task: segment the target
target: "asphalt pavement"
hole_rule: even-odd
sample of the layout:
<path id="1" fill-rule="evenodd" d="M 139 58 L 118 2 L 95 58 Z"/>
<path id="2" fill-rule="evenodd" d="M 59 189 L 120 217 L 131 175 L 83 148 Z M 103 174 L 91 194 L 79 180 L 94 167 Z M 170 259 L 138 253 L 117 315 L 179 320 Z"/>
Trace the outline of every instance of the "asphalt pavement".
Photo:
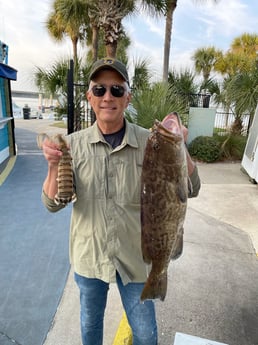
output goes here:
<path id="1" fill-rule="evenodd" d="M 49 214 L 41 202 L 41 191 L 43 180 L 46 174 L 46 165 L 41 151 L 37 148 L 35 132 L 16 127 L 15 131 L 17 140 L 18 154 L 15 162 L 5 181 L 1 181 L 0 194 L 0 286 L 0 345 L 7 345 L 15 344 L 24 345 L 36 345 L 43 344 L 57 309 L 69 272 L 68 247 L 68 235 L 69 213 L 68 209 L 61 214 Z"/>
<path id="2" fill-rule="evenodd" d="M 159 345 L 174 345 L 176 332 L 231 345 L 258 345 L 258 257 L 258 186 L 250 183 L 248 176 L 242 171 L 240 162 L 228 162 L 211 164 L 197 164 L 203 185 L 199 197 L 189 200 L 185 229 L 184 253 L 180 259 L 170 264 L 169 273 L 168 293 L 164 302 L 156 301 L 157 318 L 159 331 Z M 50 126 L 51 122 L 47 120 L 26 120 L 20 119 L 15 121 L 18 155 L 15 164 L 0 187 L 0 292 L 0 345 L 80 345 L 79 314 L 79 296 L 68 261 L 68 243 L 70 207 L 56 214 L 51 214 L 45 210 L 40 200 L 41 188 L 46 171 L 46 164 L 42 155 L 36 145 L 36 133 L 61 131 Z M 104 345 L 120 345 L 129 344 L 124 324 L 119 327 L 123 312 L 118 292 L 115 285 L 111 285 L 105 319 Z"/>

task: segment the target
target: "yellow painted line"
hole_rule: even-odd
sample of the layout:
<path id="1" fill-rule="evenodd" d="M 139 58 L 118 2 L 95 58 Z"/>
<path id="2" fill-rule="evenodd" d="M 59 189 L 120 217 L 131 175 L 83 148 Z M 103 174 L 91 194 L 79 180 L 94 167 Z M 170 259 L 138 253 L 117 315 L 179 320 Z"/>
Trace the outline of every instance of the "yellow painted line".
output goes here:
<path id="1" fill-rule="evenodd" d="M 2 173 L 0 175 L 0 186 L 2 185 L 10 173 L 13 168 L 16 161 L 17 156 L 13 156 L 11 157 L 10 157 L 6 166 Z"/>
<path id="2" fill-rule="evenodd" d="M 114 345 L 132 345 L 132 332 L 127 319 L 125 312 L 124 312 L 117 331 L 113 344 Z"/>

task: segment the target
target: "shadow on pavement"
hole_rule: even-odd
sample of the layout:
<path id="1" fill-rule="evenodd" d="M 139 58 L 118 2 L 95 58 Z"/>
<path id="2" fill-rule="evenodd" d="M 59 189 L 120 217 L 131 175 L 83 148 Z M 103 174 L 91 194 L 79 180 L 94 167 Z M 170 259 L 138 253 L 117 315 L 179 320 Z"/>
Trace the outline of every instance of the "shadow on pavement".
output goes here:
<path id="1" fill-rule="evenodd" d="M 16 140 L 18 147 L 18 156 L 14 167 L 7 179 L 0 188 L 0 208 L 1 212 L 0 221 L 0 310 L 0 345 L 18 344 L 25 345 L 39 345 L 43 344 L 50 327 L 64 289 L 70 267 L 68 257 L 68 243 L 70 211 L 69 207 L 57 214 L 51 214 L 46 210 L 41 202 L 41 194 L 42 184 L 46 174 L 47 168 L 45 160 L 41 152 L 36 146 L 36 134 L 30 131 L 22 129 L 16 129 Z"/>
<path id="2" fill-rule="evenodd" d="M 160 341 L 160 345 L 167 345 L 174 344 L 174 338 L 176 331 L 232 345 L 258 345 L 258 297 L 257 293 L 258 279 L 258 262 L 249 236 L 245 232 L 202 213 L 189 208 L 185 226 L 185 240 L 183 256 L 170 264 L 169 271 L 168 293 L 165 302 L 156 302 Z"/>

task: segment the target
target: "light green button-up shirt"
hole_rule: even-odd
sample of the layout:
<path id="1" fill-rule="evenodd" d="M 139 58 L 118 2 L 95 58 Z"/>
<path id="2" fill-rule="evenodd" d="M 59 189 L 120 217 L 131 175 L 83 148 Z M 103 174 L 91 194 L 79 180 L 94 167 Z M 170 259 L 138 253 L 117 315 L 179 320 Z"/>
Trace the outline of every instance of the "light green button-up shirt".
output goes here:
<path id="1" fill-rule="evenodd" d="M 89 278 L 97 278 L 107 282 L 116 282 L 116 270 L 118 271 L 124 284 L 131 282 L 144 282 L 148 274 L 147 266 L 143 261 L 141 249 L 140 202 L 140 183 L 141 171 L 146 141 L 149 135 L 149 131 L 126 121 L 126 131 L 121 145 L 113 149 L 104 139 L 96 124 L 91 127 L 68 136 L 70 143 L 76 190 L 77 200 L 73 205 L 70 234 L 70 260 L 76 273 Z M 58 206 L 43 193 L 43 202 L 50 211 L 55 212 L 63 207 Z M 196 171 L 194 179 L 199 179 Z"/>

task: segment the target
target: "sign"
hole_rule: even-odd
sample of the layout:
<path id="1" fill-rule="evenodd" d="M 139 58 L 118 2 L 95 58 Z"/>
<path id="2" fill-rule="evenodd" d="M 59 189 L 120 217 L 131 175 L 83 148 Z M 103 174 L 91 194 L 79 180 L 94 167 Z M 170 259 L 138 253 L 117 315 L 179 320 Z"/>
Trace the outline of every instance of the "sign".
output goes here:
<path id="1" fill-rule="evenodd" d="M 229 345 L 227 344 L 210 340 L 189 335 L 177 332 L 175 336 L 175 338 L 174 345 Z"/>

